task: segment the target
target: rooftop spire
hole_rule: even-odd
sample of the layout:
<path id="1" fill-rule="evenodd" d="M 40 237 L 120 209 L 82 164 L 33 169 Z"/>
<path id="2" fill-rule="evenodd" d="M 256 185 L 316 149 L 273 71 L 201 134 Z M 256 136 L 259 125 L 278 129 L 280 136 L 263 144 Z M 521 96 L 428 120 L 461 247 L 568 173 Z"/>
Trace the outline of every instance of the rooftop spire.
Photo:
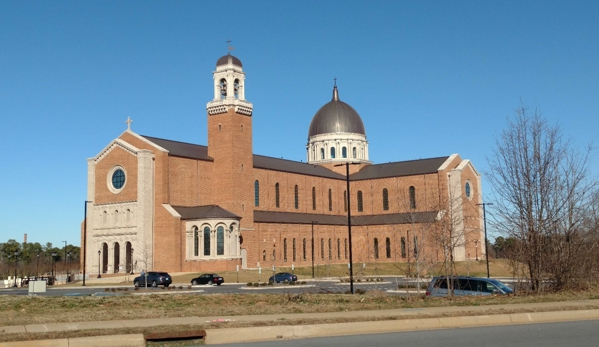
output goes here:
<path id="1" fill-rule="evenodd" d="M 333 98 L 332 100 L 335 101 L 339 101 L 338 90 L 336 84 L 336 80 L 337 80 L 335 76 L 334 81 Z"/>

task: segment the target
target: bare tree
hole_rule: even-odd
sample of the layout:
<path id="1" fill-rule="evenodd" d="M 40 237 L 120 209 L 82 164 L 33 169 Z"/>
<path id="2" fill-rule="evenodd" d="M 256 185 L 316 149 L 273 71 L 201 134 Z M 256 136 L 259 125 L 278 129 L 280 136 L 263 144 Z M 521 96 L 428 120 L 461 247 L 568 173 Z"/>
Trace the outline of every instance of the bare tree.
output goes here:
<path id="1" fill-rule="evenodd" d="M 526 107 L 522 106 L 516 112 L 515 120 L 508 120 L 508 126 L 495 141 L 495 147 L 490 158 L 488 178 L 494 189 L 494 212 L 492 216 L 492 225 L 503 235 L 515 238 L 521 246 L 521 254 L 516 256 L 527 264 L 528 275 L 533 291 L 540 292 L 544 278 L 549 277 L 558 288 L 564 288 L 572 278 L 573 272 L 579 264 L 578 257 L 583 255 L 584 245 L 589 235 L 585 230 L 584 217 L 591 204 L 592 193 L 595 189 L 595 181 L 589 176 L 589 157 L 592 150 L 591 145 L 581 151 L 577 150 L 569 140 L 563 138 L 559 126 L 550 126 L 537 110 L 530 116 Z"/>

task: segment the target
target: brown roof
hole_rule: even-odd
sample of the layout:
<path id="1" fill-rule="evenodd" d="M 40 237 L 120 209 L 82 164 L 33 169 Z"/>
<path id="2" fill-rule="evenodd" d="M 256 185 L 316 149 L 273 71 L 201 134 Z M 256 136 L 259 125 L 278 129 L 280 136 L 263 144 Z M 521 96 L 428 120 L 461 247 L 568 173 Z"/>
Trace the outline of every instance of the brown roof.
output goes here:
<path id="1" fill-rule="evenodd" d="M 324 225 L 347 225 L 347 215 L 334 215 L 312 214 L 281 212 L 261 211 L 254 211 L 254 222 L 261 223 L 301 224 L 310 224 L 312 223 Z M 437 211 L 426 211 L 428 212 L 406 213 L 386 214 L 366 216 L 356 216 L 352 217 L 352 225 L 358 226 L 377 225 L 402 224 L 417 223 L 430 223 L 434 222 L 437 215 Z"/>
<path id="2" fill-rule="evenodd" d="M 359 171 L 349 176 L 351 181 L 359 180 L 363 180 L 377 178 L 381 178 L 416 175 L 432 173 L 436 173 L 445 161 L 450 157 L 445 156 L 444 157 L 421 159 L 415 160 L 372 165 L 366 166 Z"/>
<path id="3" fill-rule="evenodd" d="M 321 177 L 345 180 L 345 175 L 339 174 L 321 166 L 312 164 L 264 156 L 254 154 L 253 159 L 253 166 L 256 168 L 287 172 Z"/>
<path id="4" fill-rule="evenodd" d="M 203 146 L 199 145 L 182 142 L 175 141 L 162 139 L 148 136 L 140 135 L 144 138 L 169 151 L 169 155 L 173 156 L 196 159 L 203 160 L 213 161 L 213 158 L 209 157 L 207 150 L 207 146 Z"/>
<path id="5" fill-rule="evenodd" d="M 360 171 L 349 176 L 351 181 L 425 174 L 430 173 L 436 173 L 438 169 L 449 157 L 446 156 L 442 157 L 414 160 L 364 166 Z M 253 167 L 258 168 L 327 178 L 345 180 L 345 175 L 340 174 L 318 165 L 253 154 Z M 202 160 L 213 161 L 214 159 L 208 156 L 207 146 L 169 140 L 141 135 L 146 139 L 169 151 L 169 155 L 174 156 Z"/>
<path id="6" fill-rule="evenodd" d="M 236 219 L 238 220 L 242 218 L 235 214 L 216 205 L 208 205 L 206 206 L 195 206 L 191 207 L 177 206 L 172 206 L 181 216 L 181 220 L 200 219 L 222 218 L 227 219 Z"/>

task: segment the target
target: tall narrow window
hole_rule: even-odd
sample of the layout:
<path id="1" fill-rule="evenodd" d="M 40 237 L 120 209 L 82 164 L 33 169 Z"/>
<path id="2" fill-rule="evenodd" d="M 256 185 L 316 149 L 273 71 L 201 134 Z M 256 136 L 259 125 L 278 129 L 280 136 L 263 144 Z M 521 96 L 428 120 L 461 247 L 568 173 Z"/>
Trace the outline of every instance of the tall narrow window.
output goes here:
<path id="1" fill-rule="evenodd" d="M 390 238 L 387 237 L 386 240 L 386 256 L 387 258 L 391 258 L 391 247 Z"/>
<path id="2" fill-rule="evenodd" d="M 321 238 L 321 260 L 324 260 L 324 248 L 325 250 L 324 243 L 324 238 Z"/>
<path id="3" fill-rule="evenodd" d="M 419 252 L 418 245 L 418 237 L 416 236 L 413 237 L 414 245 L 414 258 L 418 258 L 418 250 Z"/>
<path id="4" fill-rule="evenodd" d="M 353 158 L 356 158 L 357 156 L 357 151 L 356 147 L 353 147 L 352 152 Z"/>
<path id="5" fill-rule="evenodd" d="M 383 210 L 389 210 L 388 192 L 389 191 L 385 188 L 384 188 L 382 193 L 383 201 Z"/>
<path id="6" fill-rule="evenodd" d="M 255 201 L 255 206 L 258 207 L 259 205 L 259 182 L 257 179 L 255 182 L 255 197 L 254 195 Z"/>
<path id="7" fill-rule="evenodd" d="M 347 158 L 347 149 L 346 147 L 342 147 L 342 158 Z"/>
<path id="8" fill-rule="evenodd" d="M 347 191 L 344 191 L 344 198 L 343 196 L 344 202 L 344 211 L 347 212 Z"/>
<path id="9" fill-rule="evenodd" d="M 345 259 L 348 259 L 348 240 L 346 237 L 344 240 L 344 255 Z"/>
<path id="10" fill-rule="evenodd" d="M 263 250 L 263 260 L 265 263 L 266 259 L 266 250 Z"/>
<path id="11" fill-rule="evenodd" d="M 330 211 L 332 211 L 332 191 L 333 190 L 329 189 L 328 194 L 329 210 Z"/>
<path id="12" fill-rule="evenodd" d="M 302 253 L 303 258 L 302 256 L 302 258 L 305 262 L 306 260 L 306 239 L 304 238 L 302 242 L 302 248 L 303 246 Z"/>
<path id="13" fill-rule="evenodd" d="M 335 147 L 331 147 L 330 151 L 330 155 L 331 159 L 335 159 Z"/>
<path id="14" fill-rule="evenodd" d="M 324 160 L 325 158 L 325 152 L 324 148 L 321 148 L 320 150 L 321 158 L 319 159 Z"/>
<path id="15" fill-rule="evenodd" d="M 340 245 L 341 247 L 340 240 L 338 237 L 337 242 L 337 257 L 339 261 L 341 258 Z"/>
<path id="16" fill-rule="evenodd" d="M 287 239 L 285 238 L 283 242 L 283 261 L 286 262 L 287 262 Z"/>
<path id="17" fill-rule="evenodd" d="M 416 203 L 415 188 L 414 186 L 410 186 L 409 189 L 410 207 L 411 209 L 415 209 L 416 207 Z"/>
<path id="18" fill-rule="evenodd" d="M 402 258 L 406 258 L 406 242 L 405 237 L 401 237 L 401 256 Z"/>
<path id="19" fill-rule="evenodd" d="M 198 228 L 194 226 L 193 228 L 194 246 L 194 256 L 196 256 L 196 258 L 199 254 L 199 237 Z"/>
<path id="20" fill-rule="evenodd" d="M 296 240 L 297 239 L 293 238 L 292 243 L 292 261 L 295 262 L 296 260 Z"/>
<path id="21" fill-rule="evenodd" d="M 299 207 L 299 198 L 298 193 L 299 195 L 298 189 L 298 185 L 295 185 L 294 190 L 294 203 L 295 209 L 298 209 Z"/>
<path id="22" fill-rule="evenodd" d="M 272 254 L 272 258 L 273 262 L 276 261 L 276 250 L 273 250 Z"/>
<path id="23" fill-rule="evenodd" d="M 224 228 L 221 226 L 220 225 L 217 229 L 217 255 L 224 255 Z"/>
<path id="24" fill-rule="evenodd" d="M 315 187 L 313 187 L 312 190 L 312 206 L 313 210 L 316 210 L 316 194 Z"/>
<path id="25" fill-rule="evenodd" d="M 328 240 L 328 256 L 329 260 L 332 260 L 332 240 L 330 237 Z"/>
<path id="26" fill-rule="evenodd" d="M 279 183 L 276 183 L 275 188 L 275 203 L 277 208 L 281 207 L 280 206 L 279 200 L 280 196 L 279 195 Z"/>
<path id="27" fill-rule="evenodd" d="M 374 258 L 377 259 L 379 258 L 378 240 L 377 238 L 374 238 L 373 246 L 374 248 Z"/>
<path id="28" fill-rule="evenodd" d="M 205 256 L 210 256 L 210 243 L 211 245 L 210 236 L 210 229 L 209 227 L 205 227 L 204 230 L 204 252 L 203 252 Z"/>
<path id="29" fill-rule="evenodd" d="M 363 212 L 363 200 L 362 191 L 358 191 L 357 194 L 357 200 L 358 208 L 358 212 Z"/>

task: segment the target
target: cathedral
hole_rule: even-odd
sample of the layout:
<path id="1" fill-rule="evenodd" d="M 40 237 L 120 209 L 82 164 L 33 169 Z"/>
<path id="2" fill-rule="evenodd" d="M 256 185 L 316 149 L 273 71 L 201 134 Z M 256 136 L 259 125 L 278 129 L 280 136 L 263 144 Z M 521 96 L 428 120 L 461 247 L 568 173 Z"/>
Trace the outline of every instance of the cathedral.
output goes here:
<path id="1" fill-rule="evenodd" d="M 86 217 L 82 225 L 82 245 L 85 249 L 85 269 L 87 273 L 126 273 L 147 270 L 178 272 L 207 272 L 251 268 L 284 267 L 347 263 L 351 253 L 354 263 L 406 262 L 435 263 L 450 258 L 457 261 L 482 258 L 484 251 L 483 222 L 481 210 L 481 177 L 470 161 L 455 154 L 433 158 L 377 164 L 370 161 L 366 129 L 359 113 L 341 99 L 337 85 L 333 87 L 331 101 L 318 109 L 307 129 L 307 162 L 298 162 L 254 154 L 252 148 L 252 128 L 253 106 L 246 98 L 246 77 L 241 61 L 230 53 L 217 60 L 213 75 L 214 95 L 207 105 L 208 145 L 193 144 L 138 134 L 131 129 L 131 120 L 127 119 L 127 129 L 88 161 Z"/>

